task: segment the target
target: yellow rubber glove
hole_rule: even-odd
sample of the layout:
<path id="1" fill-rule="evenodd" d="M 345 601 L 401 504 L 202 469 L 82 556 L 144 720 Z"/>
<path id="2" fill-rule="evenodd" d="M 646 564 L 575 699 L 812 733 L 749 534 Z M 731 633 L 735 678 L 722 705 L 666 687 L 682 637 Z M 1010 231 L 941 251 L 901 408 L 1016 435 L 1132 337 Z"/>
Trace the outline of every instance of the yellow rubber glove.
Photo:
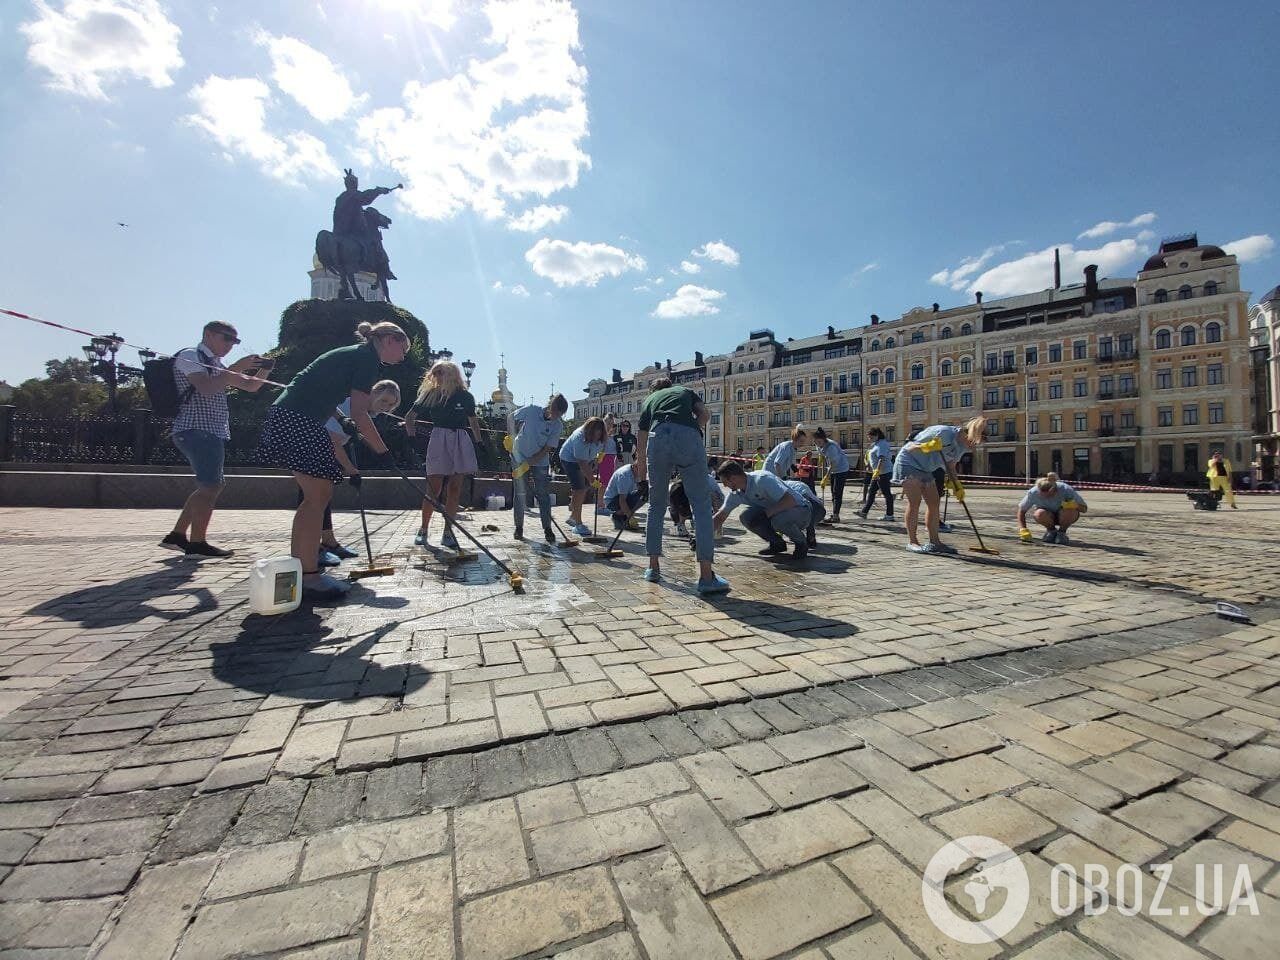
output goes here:
<path id="1" fill-rule="evenodd" d="M 1021 541 L 1028 542 L 1032 539 L 1032 534 L 1030 530 L 1024 527 L 1019 529 L 1018 534 Z"/>
<path id="2" fill-rule="evenodd" d="M 593 478 L 590 485 L 593 489 L 600 489 L 602 485 L 598 478 Z"/>
<path id="3" fill-rule="evenodd" d="M 530 467 L 528 463 L 519 463 L 514 466 L 512 475 L 513 479 L 522 477 L 529 471 Z"/>
<path id="4" fill-rule="evenodd" d="M 958 501 L 963 502 L 964 498 L 964 488 L 956 478 L 948 477 L 944 482 L 944 487 L 952 492 Z"/>
<path id="5" fill-rule="evenodd" d="M 513 448 L 513 437 L 510 435 L 505 435 L 503 439 L 503 447 L 507 452 L 511 452 Z"/>
<path id="6" fill-rule="evenodd" d="M 1074 510 L 1078 508 L 1078 505 L 1076 501 L 1068 499 L 1063 501 L 1062 508 L 1067 509 Z"/>
<path id="7" fill-rule="evenodd" d="M 871 479 L 873 482 L 878 479 L 881 473 L 880 469 L 878 467 L 873 470 L 871 475 Z"/>
<path id="8" fill-rule="evenodd" d="M 919 445 L 919 449 L 924 452 L 929 453 L 942 451 L 943 443 L 940 437 L 935 437 Z"/>
<path id="9" fill-rule="evenodd" d="M 821 479 L 820 486 L 824 488 L 830 487 L 830 475 L 825 473 Z"/>

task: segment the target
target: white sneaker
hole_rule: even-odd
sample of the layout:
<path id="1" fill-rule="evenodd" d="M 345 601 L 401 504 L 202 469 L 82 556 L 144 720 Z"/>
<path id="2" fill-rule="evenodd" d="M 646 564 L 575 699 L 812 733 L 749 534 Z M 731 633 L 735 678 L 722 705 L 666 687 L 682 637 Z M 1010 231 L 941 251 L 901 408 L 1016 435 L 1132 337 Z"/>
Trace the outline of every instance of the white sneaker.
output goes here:
<path id="1" fill-rule="evenodd" d="M 575 525 L 572 525 L 573 532 L 580 536 L 587 536 L 591 534 L 591 528 L 584 523 L 579 522 Z"/>

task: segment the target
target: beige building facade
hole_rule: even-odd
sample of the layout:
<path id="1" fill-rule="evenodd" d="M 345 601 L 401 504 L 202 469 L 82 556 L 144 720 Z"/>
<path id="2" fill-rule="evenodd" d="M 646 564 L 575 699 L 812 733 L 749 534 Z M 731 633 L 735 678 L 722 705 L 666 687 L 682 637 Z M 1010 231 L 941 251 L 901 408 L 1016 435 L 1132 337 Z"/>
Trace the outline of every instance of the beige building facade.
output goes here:
<path id="1" fill-rule="evenodd" d="M 755 330 L 731 352 L 680 364 L 651 364 L 627 379 L 593 380 L 574 414 L 637 412 L 652 380 L 663 373 L 700 391 L 713 408 L 706 441 L 710 453 L 750 453 L 786 438 L 796 424 L 810 430 L 822 425 L 852 456 L 861 458 L 867 431 L 878 426 L 896 447 L 917 430 L 934 423 L 957 423 L 985 414 L 989 439 L 963 467 L 968 473 L 1013 477 L 1053 470 L 1068 478 L 1185 482 L 1201 476 L 1210 453 L 1219 448 L 1243 472 L 1253 452 L 1248 294 L 1240 289 L 1236 259 L 1190 235 L 1167 239 L 1135 278 L 1101 279 L 1088 267 L 1081 282 L 984 303 L 980 292 L 970 304 L 952 308 L 916 308 L 889 322 L 873 315 L 869 324 L 801 339 L 779 340 L 771 330 Z"/>
<path id="2" fill-rule="evenodd" d="M 1256 480 L 1274 484 L 1278 479 L 1278 462 L 1280 458 L 1280 285 L 1264 295 L 1250 311 L 1250 347 L 1252 374 L 1251 414 L 1254 439 L 1254 472 Z"/>

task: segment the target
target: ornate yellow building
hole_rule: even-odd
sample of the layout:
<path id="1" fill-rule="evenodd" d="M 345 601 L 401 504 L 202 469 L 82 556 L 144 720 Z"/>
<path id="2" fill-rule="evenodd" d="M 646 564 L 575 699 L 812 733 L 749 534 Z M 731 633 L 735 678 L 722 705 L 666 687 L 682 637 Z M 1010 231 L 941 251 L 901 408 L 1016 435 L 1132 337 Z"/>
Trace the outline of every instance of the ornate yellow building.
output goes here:
<path id="1" fill-rule="evenodd" d="M 711 453 L 751 451 L 778 443 L 798 423 L 810 429 L 822 426 L 854 456 L 861 456 L 866 431 L 879 426 L 896 447 L 919 428 L 939 422 L 958 423 L 980 413 L 988 417 L 988 440 L 965 471 L 1011 478 L 1053 469 L 1068 478 L 1190 480 L 1201 475 L 1210 452 L 1218 448 L 1243 469 L 1253 451 L 1250 385 L 1248 294 L 1240 290 L 1237 260 L 1215 246 L 1199 244 L 1194 234 L 1167 239 L 1134 279 L 1098 279 L 1095 267 L 1087 267 L 1081 282 L 985 303 L 980 292 L 970 304 L 952 308 L 916 308 L 889 322 L 872 315 L 869 325 L 780 342 L 771 330 L 756 330 L 731 352 L 680 364 L 651 364 L 628 379 L 593 380 L 574 409 L 577 417 L 614 410 L 624 416 L 637 411 L 651 381 L 662 372 L 699 390 L 713 407 L 707 442 Z"/>

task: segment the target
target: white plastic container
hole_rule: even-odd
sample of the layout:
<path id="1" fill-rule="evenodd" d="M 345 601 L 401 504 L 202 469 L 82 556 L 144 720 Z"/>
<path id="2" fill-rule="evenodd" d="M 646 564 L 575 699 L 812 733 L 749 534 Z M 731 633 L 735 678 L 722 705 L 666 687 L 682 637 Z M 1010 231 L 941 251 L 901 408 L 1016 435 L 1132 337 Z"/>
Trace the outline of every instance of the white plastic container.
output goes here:
<path id="1" fill-rule="evenodd" d="M 251 567 L 249 600 L 252 611 L 257 614 L 272 615 L 286 613 L 297 609 L 301 601 L 301 589 L 302 567 L 299 560 L 291 555 L 257 559 Z"/>
<path id="2" fill-rule="evenodd" d="M 506 499 L 503 495 L 493 494 L 486 497 L 486 509 L 492 511 L 503 510 L 506 506 Z"/>

